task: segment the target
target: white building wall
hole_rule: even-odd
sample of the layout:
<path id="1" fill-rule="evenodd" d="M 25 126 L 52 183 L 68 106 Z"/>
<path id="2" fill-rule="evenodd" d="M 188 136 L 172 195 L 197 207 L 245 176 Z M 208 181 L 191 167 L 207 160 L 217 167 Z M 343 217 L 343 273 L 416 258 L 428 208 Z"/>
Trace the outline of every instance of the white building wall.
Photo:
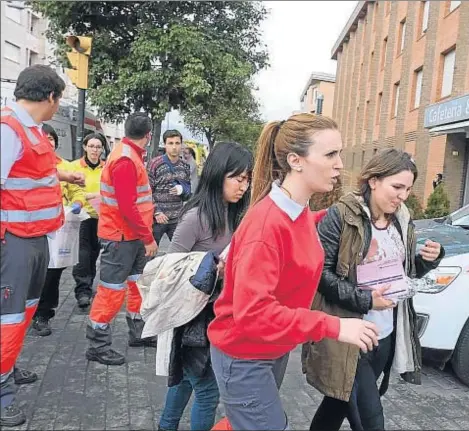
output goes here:
<path id="1" fill-rule="evenodd" d="M 27 66 L 38 63 L 42 64 L 45 60 L 45 39 L 41 35 L 45 29 L 45 21 L 28 9 L 20 9 L 11 7 L 11 5 L 21 6 L 24 2 L 10 2 L 0 1 L 1 23 L 1 62 L 1 90 L 2 104 L 7 100 L 12 98 L 16 80 L 19 73 Z"/>
<path id="2" fill-rule="evenodd" d="M 33 64 L 42 64 L 51 65 L 67 84 L 62 100 L 68 104 L 77 105 L 78 95 L 77 89 L 72 83 L 61 66 L 55 66 L 55 46 L 48 41 L 44 34 L 48 25 L 47 20 L 36 14 L 30 8 L 24 7 L 25 1 L 0 1 L 1 21 L 1 45 L 0 49 L 1 61 L 1 106 L 5 106 L 7 102 L 14 99 L 13 95 L 16 81 L 19 74 L 23 69 Z M 123 136 L 123 125 L 102 123 L 105 135 L 112 144 Z M 87 110 L 96 111 L 91 107 L 87 106 Z"/>

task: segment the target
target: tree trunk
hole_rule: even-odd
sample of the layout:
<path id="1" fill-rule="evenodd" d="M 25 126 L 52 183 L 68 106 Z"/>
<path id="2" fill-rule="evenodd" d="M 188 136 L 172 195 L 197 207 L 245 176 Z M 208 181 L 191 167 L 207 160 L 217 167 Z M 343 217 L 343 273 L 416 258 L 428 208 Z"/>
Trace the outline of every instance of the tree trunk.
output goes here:
<path id="1" fill-rule="evenodd" d="M 152 119 L 153 124 L 152 131 L 152 139 L 151 143 L 150 150 L 152 157 L 156 157 L 158 153 L 160 138 L 161 132 L 162 120 L 160 119 Z"/>

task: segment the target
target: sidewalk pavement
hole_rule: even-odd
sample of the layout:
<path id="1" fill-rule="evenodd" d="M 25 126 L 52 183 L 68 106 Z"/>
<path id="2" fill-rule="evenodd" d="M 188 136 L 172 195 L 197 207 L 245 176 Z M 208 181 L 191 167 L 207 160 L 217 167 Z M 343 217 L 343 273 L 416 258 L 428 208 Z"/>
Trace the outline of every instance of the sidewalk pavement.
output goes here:
<path id="1" fill-rule="evenodd" d="M 164 378 L 155 376 L 155 348 L 128 348 L 127 343 L 127 328 L 124 311 L 120 312 L 113 325 L 113 347 L 126 355 L 128 361 L 124 366 L 108 367 L 85 359 L 87 344 L 85 337 L 87 314 L 77 309 L 73 291 L 74 285 L 71 270 L 66 270 L 62 278 L 60 303 L 56 316 L 52 321 L 52 336 L 40 337 L 29 332 L 18 365 L 38 373 L 39 379 L 36 383 L 19 387 L 18 399 L 28 418 L 25 425 L 10 429 L 25 430 L 156 430 L 166 391 L 166 382 Z M 448 370 L 442 371 L 425 367 L 422 386 L 416 386 L 405 383 L 397 377 L 393 378 L 390 388 L 383 400 L 387 429 L 430 429 L 469 430 L 469 388 L 461 384 Z M 292 353 L 281 392 L 292 430 L 306 430 L 322 396 L 307 384 L 301 372 L 300 359 L 300 348 Z M 187 408 L 179 429 L 190 429 L 190 410 Z M 162 244 L 161 251 L 167 246 L 167 241 Z M 219 416 L 223 413 L 220 407 Z"/>

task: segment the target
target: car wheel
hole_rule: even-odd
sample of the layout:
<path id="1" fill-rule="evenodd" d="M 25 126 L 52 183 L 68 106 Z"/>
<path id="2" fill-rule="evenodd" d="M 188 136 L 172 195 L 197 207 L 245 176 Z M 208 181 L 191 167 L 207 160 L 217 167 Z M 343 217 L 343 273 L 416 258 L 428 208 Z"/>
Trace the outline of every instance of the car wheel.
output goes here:
<path id="1" fill-rule="evenodd" d="M 452 360 L 452 365 L 454 370 L 456 374 L 462 382 L 469 386 L 469 320 L 468 320 L 462 330 L 453 355 Z"/>

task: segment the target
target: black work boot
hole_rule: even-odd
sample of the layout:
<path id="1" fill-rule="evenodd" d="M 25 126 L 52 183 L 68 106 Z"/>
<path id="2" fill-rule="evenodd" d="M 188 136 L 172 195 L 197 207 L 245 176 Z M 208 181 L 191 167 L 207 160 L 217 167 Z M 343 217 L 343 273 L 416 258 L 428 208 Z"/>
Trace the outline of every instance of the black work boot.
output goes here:
<path id="1" fill-rule="evenodd" d="M 85 309 L 90 306 L 91 302 L 89 297 L 85 295 L 78 297 L 77 303 L 78 307 L 82 309 Z"/>
<path id="2" fill-rule="evenodd" d="M 39 336 L 47 336 L 51 335 L 52 332 L 49 323 L 49 319 L 46 318 L 41 316 L 37 316 L 33 321 L 32 327 L 36 332 Z"/>
<path id="3" fill-rule="evenodd" d="M 20 385 L 29 384 L 34 382 L 38 380 L 38 375 L 35 373 L 24 369 L 16 368 L 15 366 L 13 373 L 14 380 L 16 385 Z"/>
<path id="4" fill-rule="evenodd" d="M 105 365 L 121 365 L 125 363 L 125 357 L 119 353 L 111 349 L 106 351 L 99 352 L 91 348 L 86 351 L 86 358 L 90 361 L 95 361 Z"/>
<path id="5" fill-rule="evenodd" d="M 26 417 L 22 410 L 21 410 L 14 404 L 6 407 L 1 407 L 0 426 L 1 428 L 6 427 L 13 427 L 18 426 L 22 424 L 26 421 Z"/>
<path id="6" fill-rule="evenodd" d="M 144 346 L 157 348 L 157 336 L 153 337 L 141 338 L 141 334 L 142 334 L 145 322 L 141 319 L 133 319 L 129 316 L 126 316 L 127 323 L 129 328 L 129 339 L 128 343 L 129 347 L 139 347 Z"/>

